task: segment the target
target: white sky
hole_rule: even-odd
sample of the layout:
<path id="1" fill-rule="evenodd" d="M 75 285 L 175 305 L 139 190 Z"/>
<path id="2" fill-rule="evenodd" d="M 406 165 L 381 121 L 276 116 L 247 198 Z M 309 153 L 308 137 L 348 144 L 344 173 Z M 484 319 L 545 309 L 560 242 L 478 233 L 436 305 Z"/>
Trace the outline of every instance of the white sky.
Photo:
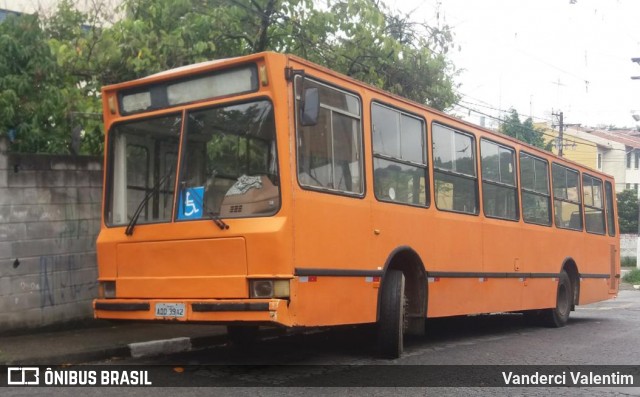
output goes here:
<path id="1" fill-rule="evenodd" d="M 640 65 L 631 62 L 631 57 L 640 57 L 640 0 L 575 0 L 575 5 L 568 0 L 484 0 L 480 1 L 460 0 L 389 0 L 392 7 L 411 14 L 413 20 L 437 25 L 436 10 L 440 10 L 439 21 L 452 27 L 456 46 L 460 47 L 449 54 L 456 68 L 463 70 L 457 80 L 461 85 L 458 90 L 462 97 L 462 104 L 495 117 L 501 113 L 495 109 L 515 108 L 521 116 L 533 116 L 535 122 L 552 120 L 552 111 L 563 111 L 565 123 L 578 123 L 591 126 L 610 125 L 634 127 L 637 123 L 631 118 L 633 110 L 640 114 L 640 81 L 630 80 L 632 75 L 640 76 Z M 458 108 L 455 113 L 478 123 L 481 115 Z"/>
<path id="2" fill-rule="evenodd" d="M 591 126 L 610 125 L 634 127 L 636 123 L 631 117 L 634 110 L 640 115 L 640 81 L 630 80 L 631 75 L 640 76 L 640 65 L 631 62 L 631 57 L 640 57 L 640 0 L 575 0 L 575 5 L 566 0 L 386 0 L 391 7 L 411 14 L 413 20 L 434 25 L 446 23 L 453 28 L 456 49 L 448 53 L 456 67 L 462 71 L 456 81 L 461 84 L 458 90 L 462 97 L 461 105 L 496 117 L 502 115 L 497 109 L 515 108 L 521 116 L 533 116 L 535 122 L 553 120 L 552 111 L 563 111 L 565 123 L 578 123 Z M 0 8 L 31 12 L 40 6 L 49 7 L 58 0 L 0 0 Z M 481 114 L 457 107 L 455 113 L 476 122 L 480 121 Z M 75 0 L 81 6 L 90 6 L 93 0 Z M 487 125 L 491 124 L 492 118 L 486 117 Z"/>
<path id="3" fill-rule="evenodd" d="M 59 0 L 0 0 L 0 8 L 15 11 L 30 13 L 43 9 L 47 11 L 54 9 L 56 4 L 58 4 Z M 84 9 L 90 8 L 94 0 L 73 0 L 75 4 Z M 117 1 L 109 0 L 111 4 Z"/>

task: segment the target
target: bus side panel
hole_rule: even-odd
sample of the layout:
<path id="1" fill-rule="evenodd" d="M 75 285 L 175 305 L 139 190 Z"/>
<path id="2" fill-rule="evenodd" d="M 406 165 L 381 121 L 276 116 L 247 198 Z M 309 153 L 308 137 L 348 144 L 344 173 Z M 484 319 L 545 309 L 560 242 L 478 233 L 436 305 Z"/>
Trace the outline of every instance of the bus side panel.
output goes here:
<path id="1" fill-rule="evenodd" d="M 547 277 L 545 278 L 528 278 L 523 283 L 523 300 L 521 309 L 525 310 L 547 308 L 555 307 L 556 303 L 556 295 L 558 283 L 556 279 Z"/>
<path id="2" fill-rule="evenodd" d="M 586 233 L 583 246 L 583 254 L 581 258 L 581 263 L 578 264 L 579 273 L 585 276 L 580 279 L 580 297 L 579 304 L 585 304 L 595 302 L 612 298 L 617 292 L 617 281 L 616 277 L 619 273 L 619 252 L 618 247 L 614 244 L 605 244 L 603 240 L 615 241 L 608 237 Z"/>
<path id="3" fill-rule="evenodd" d="M 595 274 L 610 274 L 610 246 L 605 241 L 606 237 L 587 233 L 584 234 L 584 242 L 582 245 L 580 263 L 578 263 L 578 269 L 580 273 Z"/>
<path id="4" fill-rule="evenodd" d="M 370 208 L 369 204 L 360 199 L 309 191 L 300 190 L 296 191 L 294 236 L 295 246 L 295 268 L 376 270 L 371 261 L 370 250 L 372 233 L 370 223 Z"/>
<path id="5" fill-rule="evenodd" d="M 609 292 L 609 280 L 602 278 L 582 278 L 580 282 L 580 297 L 579 304 L 582 305 L 605 300 L 613 298 L 616 295 Z"/>
<path id="6" fill-rule="evenodd" d="M 442 317 L 484 312 L 485 303 L 481 296 L 485 293 L 483 284 L 479 278 L 432 278 L 429 283 L 428 290 L 429 296 L 427 314 L 429 318 L 438 317 Z"/>
<path id="7" fill-rule="evenodd" d="M 528 276 L 523 284 L 522 310 L 556 307 L 557 280 L 549 275 L 558 274 L 567 255 L 567 244 L 564 238 L 558 238 L 558 233 L 563 232 L 551 227 L 524 223 L 521 233 L 522 247 L 520 261 L 520 272 Z M 570 232 L 568 236 L 581 237 L 578 232 Z"/>
<path id="8" fill-rule="evenodd" d="M 434 249 L 424 254 L 428 257 L 426 265 L 429 272 L 482 272 L 482 237 L 481 233 L 482 227 L 480 217 L 451 213 L 434 211 L 434 216 L 428 221 L 428 234 Z"/>
<path id="9" fill-rule="evenodd" d="M 490 278 L 484 283 L 486 302 L 485 312 L 518 311 L 522 305 L 523 283 L 517 273 L 521 273 L 522 241 L 520 236 L 522 232 L 520 224 L 517 222 L 485 218 L 483 222 L 483 271 L 487 273 L 510 274 L 509 278 Z"/>
<path id="10" fill-rule="evenodd" d="M 464 278 L 455 278 L 456 274 L 463 273 L 483 273 L 482 258 L 482 224 L 479 216 L 467 215 L 438 211 L 432 207 L 433 217 L 426 221 L 428 225 L 428 237 L 434 249 L 419 253 L 423 256 L 430 277 L 428 307 L 427 313 L 429 317 L 445 316 L 476 313 L 485 312 L 485 289 L 478 277 Z"/>
<path id="11" fill-rule="evenodd" d="M 293 325 L 302 326 L 324 326 L 350 324 L 372 323 L 376 321 L 379 282 L 370 277 L 354 277 L 307 276 L 295 278 L 291 286 L 291 297 L 290 312 L 294 315 Z"/>
<path id="12" fill-rule="evenodd" d="M 310 269 L 319 270 L 316 283 L 298 284 L 299 292 L 298 296 L 292 298 L 292 310 L 301 325 L 320 325 L 351 324 L 375 321 L 375 309 L 377 301 L 377 290 L 369 298 L 365 292 L 371 290 L 371 285 L 364 285 L 364 277 L 329 277 L 321 275 L 337 271 L 376 271 L 377 267 L 371 257 L 371 241 L 373 234 L 370 221 L 370 205 L 362 199 L 318 192 L 304 190 L 297 188 L 295 193 L 294 214 L 296 221 L 294 229 L 295 254 L 294 265 L 296 269 L 301 269 L 309 274 Z"/>
<path id="13" fill-rule="evenodd" d="M 499 312 L 517 311 L 521 309 L 524 286 L 524 281 L 519 278 L 492 278 L 490 277 L 481 282 L 484 290 L 483 294 L 485 298 L 484 312 L 490 313 Z"/>

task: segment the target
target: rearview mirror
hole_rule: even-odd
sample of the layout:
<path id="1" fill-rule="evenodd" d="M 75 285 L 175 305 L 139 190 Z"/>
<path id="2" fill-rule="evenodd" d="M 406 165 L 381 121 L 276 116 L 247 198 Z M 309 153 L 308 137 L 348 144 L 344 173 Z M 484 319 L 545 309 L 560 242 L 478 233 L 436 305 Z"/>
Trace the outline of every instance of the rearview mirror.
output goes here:
<path id="1" fill-rule="evenodd" d="M 306 88 L 304 91 L 304 99 L 301 105 L 301 122 L 302 126 L 313 126 L 317 124 L 319 115 L 320 106 L 319 93 L 318 88 Z"/>

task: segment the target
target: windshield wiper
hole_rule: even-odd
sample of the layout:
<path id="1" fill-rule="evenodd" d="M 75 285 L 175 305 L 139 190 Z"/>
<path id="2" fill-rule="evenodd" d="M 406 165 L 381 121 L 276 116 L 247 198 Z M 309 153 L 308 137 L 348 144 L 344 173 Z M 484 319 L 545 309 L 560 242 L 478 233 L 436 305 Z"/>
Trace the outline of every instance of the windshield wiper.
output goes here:
<path id="1" fill-rule="evenodd" d="M 143 199 L 136 208 L 136 209 L 125 231 L 126 236 L 131 236 L 141 213 L 144 207 L 154 194 L 159 193 L 160 188 L 165 184 L 168 179 L 169 179 L 173 172 L 172 167 L 168 173 L 161 178 L 156 185 L 153 186 L 151 190 L 147 193 Z"/>
<path id="2" fill-rule="evenodd" d="M 229 229 L 229 225 L 220 218 L 219 214 L 211 210 L 204 200 L 204 198 L 199 194 L 195 193 L 194 197 L 198 200 L 205 215 L 211 219 L 221 230 L 225 230 Z M 182 182 L 181 193 L 182 195 L 186 190 L 186 182 Z M 182 199 L 186 201 L 185 197 Z"/>
<path id="3" fill-rule="evenodd" d="M 222 230 L 224 230 L 229 229 L 229 225 L 221 219 L 219 215 L 211 211 L 207 211 L 206 213 L 215 224 Z"/>

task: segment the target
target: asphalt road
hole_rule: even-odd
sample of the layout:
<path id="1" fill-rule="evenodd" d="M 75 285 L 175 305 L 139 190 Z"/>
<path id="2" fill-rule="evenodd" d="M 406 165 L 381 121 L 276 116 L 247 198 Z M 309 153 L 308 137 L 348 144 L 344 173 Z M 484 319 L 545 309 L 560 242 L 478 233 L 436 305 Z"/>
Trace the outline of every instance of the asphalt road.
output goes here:
<path id="1" fill-rule="evenodd" d="M 599 396 L 640 395 L 640 388 L 620 387 L 535 387 L 531 388 L 479 387 L 476 383 L 467 387 L 448 387 L 436 388 L 410 387 L 423 375 L 424 365 L 471 365 L 482 366 L 499 365 L 528 366 L 561 365 L 569 371 L 576 365 L 627 365 L 640 366 L 640 291 L 622 290 L 617 299 L 581 307 L 571 314 L 570 322 L 566 327 L 558 329 L 541 328 L 527 324 L 518 314 L 501 314 L 429 320 L 426 337 L 408 339 L 405 344 L 405 353 L 400 359 L 388 361 L 375 358 L 372 338 L 367 329 L 348 328 L 317 332 L 308 332 L 271 338 L 244 349 L 226 345 L 199 351 L 152 358 L 119 360 L 99 364 L 161 364 L 163 383 L 197 386 L 178 389 L 154 388 L 87 388 L 70 390 L 90 396 L 121 394 L 153 397 L 179 394 L 183 396 L 202 395 L 314 395 L 369 395 L 384 396 L 433 394 L 458 396 L 477 395 L 590 395 Z M 470 377 L 481 375 L 460 369 L 457 373 L 443 373 L 440 379 L 452 384 L 464 386 Z M 3 389 L 3 396 L 31 395 L 24 389 Z M 50 388 L 45 395 L 68 395 L 70 389 Z M 219 387 L 213 390 L 199 386 L 245 386 L 243 387 Z"/>

